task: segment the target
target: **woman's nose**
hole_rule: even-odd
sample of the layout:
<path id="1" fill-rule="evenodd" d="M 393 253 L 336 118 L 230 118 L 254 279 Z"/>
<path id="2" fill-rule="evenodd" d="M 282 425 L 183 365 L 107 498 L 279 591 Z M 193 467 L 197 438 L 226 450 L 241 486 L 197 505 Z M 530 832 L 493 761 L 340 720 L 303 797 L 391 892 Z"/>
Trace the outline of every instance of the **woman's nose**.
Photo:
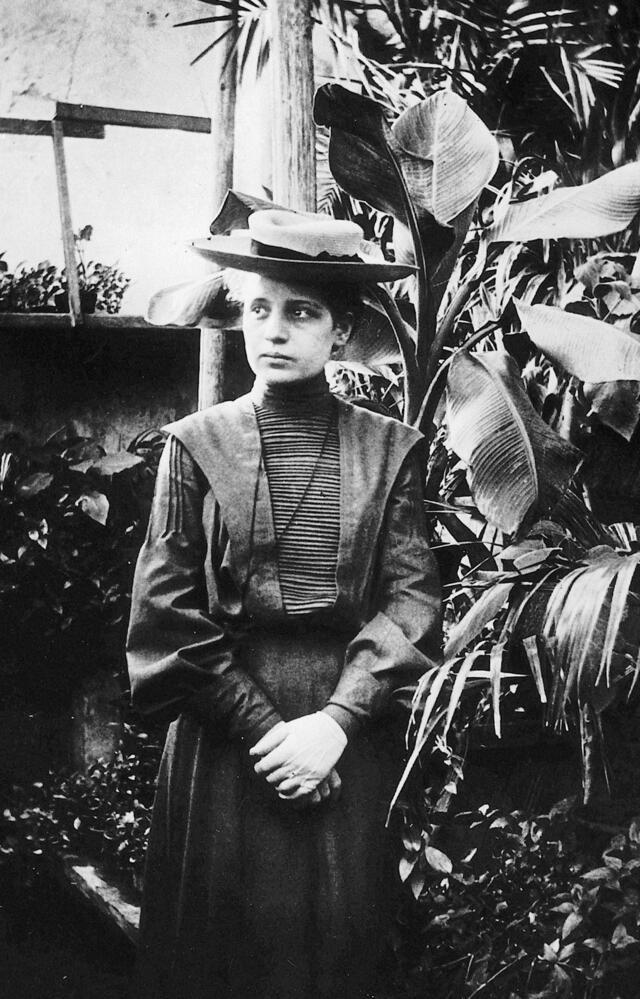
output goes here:
<path id="1" fill-rule="evenodd" d="M 276 342 L 283 342 L 287 340 L 288 336 L 288 332 L 286 320 L 278 313 L 274 310 L 267 321 L 264 331 L 265 336 L 271 341 Z"/>

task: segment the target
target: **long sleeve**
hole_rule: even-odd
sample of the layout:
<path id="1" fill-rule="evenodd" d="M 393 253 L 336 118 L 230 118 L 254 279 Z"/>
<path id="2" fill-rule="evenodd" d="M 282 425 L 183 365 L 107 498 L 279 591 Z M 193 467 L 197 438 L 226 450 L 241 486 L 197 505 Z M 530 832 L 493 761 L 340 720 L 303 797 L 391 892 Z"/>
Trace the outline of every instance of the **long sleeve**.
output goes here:
<path id="1" fill-rule="evenodd" d="M 441 660 L 441 594 L 437 565 L 427 542 L 420 465 L 415 449 L 409 453 L 402 465 L 389 498 L 381 536 L 372 606 L 373 615 L 349 644 L 340 680 L 325 710 L 349 732 L 381 713 L 396 688 L 414 685 L 422 674 Z"/>
<path id="2" fill-rule="evenodd" d="M 187 450 L 175 437 L 170 436 L 159 466 L 155 494 L 146 539 L 138 558 L 134 581 L 127 651 L 133 703 L 142 712 L 172 719 L 185 709 L 206 723 L 219 726 L 231 737 L 243 737 L 254 743 L 281 719 L 265 694 L 235 660 L 233 635 L 207 612 L 212 595 L 208 593 L 205 572 L 207 545 L 202 525 L 203 479 Z"/>

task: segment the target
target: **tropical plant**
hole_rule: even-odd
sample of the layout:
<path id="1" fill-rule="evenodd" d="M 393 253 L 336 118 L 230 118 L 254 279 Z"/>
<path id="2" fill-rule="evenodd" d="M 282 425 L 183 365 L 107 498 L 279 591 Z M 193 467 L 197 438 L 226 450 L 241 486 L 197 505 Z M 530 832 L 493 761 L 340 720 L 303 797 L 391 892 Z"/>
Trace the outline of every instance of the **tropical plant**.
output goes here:
<path id="1" fill-rule="evenodd" d="M 445 651 L 445 665 L 426 674 L 415 700 L 415 740 L 408 770 L 427 746 L 444 745 L 463 714 L 466 725 L 490 718 L 500 734 L 503 688 L 534 689 L 545 724 L 561 731 L 578 719 L 582 738 L 585 797 L 593 787 L 602 712 L 611 702 L 634 693 L 640 638 L 634 612 L 640 592 L 635 529 L 616 529 L 606 525 L 638 516 L 638 472 L 623 507 L 611 502 L 602 520 L 602 471 L 615 438 L 616 455 L 637 451 L 639 347 L 633 328 L 637 307 L 633 245 L 611 251 L 596 238 L 621 240 L 640 207 L 640 167 L 632 163 L 582 186 L 559 187 L 557 176 L 518 169 L 497 194 L 488 212 L 484 190 L 497 166 L 496 142 L 460 96 L 442 91 L 401 113 L 391 126 L 381 105 L 336 85 L 325 85 L 316 97 L 316 120 L 330 129 L 329 164 L 347 194 L 394 218 L 393 245 L 396 257 L 417 263 L 415 286 L 403 281 L 397 298 L 372 290 L 369 308 L 387 313 L 404 371 L 404 417 L 422 428 L 432 444 L 427 489 L 435 541 L 450 594 L 449 614 L 456 623 Z M 266 203 L 232 192 L 211 228 L 221 234 L 247 225 L 248 214 Z M 475 208 L 482 197 L 487 222 L 470 227 Z M 359 341 L 364 354 L 350 361 L 367 362 L 365 337 Z M 576 262 L 568 251 L 578 246 Z"/>
<path id="2" fill-rule="evenodd" d="M 155 469 L 164 437 L 159 431 L 139 435 L 126 450 L 110 454 L 70 426 L 62 428 L 42 446 L 34 446 L 14 432 L 0 441 L 0 610 L 4 624 L 0 681 L 3 690 L 17 689 L 36 702 L 66 696 L 78 676 L 94 670 L 121 668 L 133 565 L 141 543 L 153 490 Z"/>

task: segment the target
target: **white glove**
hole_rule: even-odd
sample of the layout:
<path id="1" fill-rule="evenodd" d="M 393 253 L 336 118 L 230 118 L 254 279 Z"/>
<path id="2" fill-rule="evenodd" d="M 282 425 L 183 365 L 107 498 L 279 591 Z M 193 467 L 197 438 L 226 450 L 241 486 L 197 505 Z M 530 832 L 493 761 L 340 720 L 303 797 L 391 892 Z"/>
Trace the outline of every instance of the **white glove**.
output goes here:
<path id="1" fill-rule="evenodd" d="M 261 757 L 254 767 L 256 773 L 265 775 L 267 782 L 276 786 L 280 797 L 294 798 L 313 792 L 329 774 L 340 758 L 347 743 L 347 737 L 340 725 L 329 714 L 317 712 L 287 722 L 279 723 L 250 750 L 251 755 Z"/>

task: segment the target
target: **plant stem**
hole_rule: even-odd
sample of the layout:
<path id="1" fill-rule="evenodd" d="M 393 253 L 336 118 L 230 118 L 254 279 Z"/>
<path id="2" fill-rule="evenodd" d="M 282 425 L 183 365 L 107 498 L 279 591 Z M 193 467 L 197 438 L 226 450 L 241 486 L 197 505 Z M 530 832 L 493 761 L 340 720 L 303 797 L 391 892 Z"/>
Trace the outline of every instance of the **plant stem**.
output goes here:
<path id="1" fill-rule="evenodd" d="M 492 323 L 475 334 L 461 347 L 450 355 L 442 364 L 435 374 L 428 388 L 422 403 L 419 413 L 414 422 L 415 426 L 423 432 L 429 444 L 433 436 L 433 418 L 435 414 L 441 393 L 445 385 L 445 380 L 444 376 L 453 359 L 463 350 L 469 350 L 496 329 L 497 324 Z"/>
<path id="2" fill-rule="evenodd" d="M 376 286 L 370 289 L 385 312 L 394 332 L 402 358 L 405 386 L 404 410 L 403 414 L 405 422 L 413 424 L 419 407 L 420 391 L 420 378 L 415 356 L 414 344 L 395 302 L 389 293 L 383 287 Z"/>

